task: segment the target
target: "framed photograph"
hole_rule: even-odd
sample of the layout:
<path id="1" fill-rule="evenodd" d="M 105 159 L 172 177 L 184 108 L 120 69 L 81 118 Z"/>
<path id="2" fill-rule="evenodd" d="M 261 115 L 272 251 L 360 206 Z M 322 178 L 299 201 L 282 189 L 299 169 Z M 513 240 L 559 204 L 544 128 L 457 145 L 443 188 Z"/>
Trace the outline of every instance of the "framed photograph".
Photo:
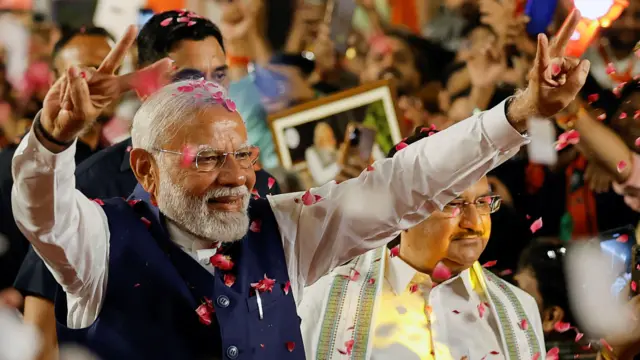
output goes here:
<path id="1" fill-rule="evenodd" d="M 321 185 L 332 180 L 340 170 L 337 163 L 340 147 L 351 134 L 346 133 L 355 125 L 369 130 L 362 132 L 363 136 L 372 136 L 371 156 L 376 160 L 384 158 L 393 145 L 401 141 L 401 137 L 396 112 L 395 101 L 396 93 L 393 84 L 385 79 L 334 94 L 270 115 L 269 121 L 279 158 L 284 169 L 298 173 L 302 183 L 309 187 Z"/>

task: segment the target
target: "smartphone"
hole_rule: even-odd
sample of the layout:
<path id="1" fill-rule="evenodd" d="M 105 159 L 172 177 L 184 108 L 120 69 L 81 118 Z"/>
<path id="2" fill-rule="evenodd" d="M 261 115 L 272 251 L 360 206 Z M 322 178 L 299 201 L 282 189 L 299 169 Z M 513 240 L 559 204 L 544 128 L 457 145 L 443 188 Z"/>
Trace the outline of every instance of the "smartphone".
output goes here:
<path id="1" fill-rule="evenodd" d="M 350 153 L 356 156 L 359 156 L 362 161 L 367 162 L 370 160 L 372 154 L 373 148 L 375 141 L 376 131 L 372 129 L 366 127 L 360 126 L 352 126 L 349 132 L 348 137 Z"/>
<path id="2" fill-rule="evenodd" d="M 601 251 L 610 259 L 608 266 L 610 271 L 613 271 L 618 274 L 614 282 L 611 286 L 611 291 L 615 296 L 619 296 L 625 289 L 632 276 L 635 265 L 633 263 L 633 248 L 636 243 L 635 230 L 633 226 L 629 225 L 624 227 L 618 228 L 600 233 L 596 239 L 600 246 Z"/>
<path id="3" fill-rule="evenodd" d="M 640 245 L 634 244 L 632 247 L 632 251 L 631 274 L 631 282 L 630 297 L 634 297 L 640 293 Z"/>
<path id="4" fill-rule="evenodd" d="M 142 29 L 143 26 L 152 18 L 154 14 L 153 10 L 149 9 L 141 9 L 139 10 L 138 19 L 138 29 Z"/>
<path id="5" fill-rule="evenodd" d="M 344 55 L 348 47 L 348 39 L 350 32 L 351 34 L 353 18 L 357 5 L 355 0 L 329 0 L 327 3 L 325 22 L 330 23 L 330 30 L 331 38 L 334 43 L 336 51 Z"/>
<path id="6" fill-rule="evenodd" d="M 270 101 L 281 99 L 288 93 L 288 78 L 284 75 L 275 71 L 268 69 L 257 64 L 254 64 L 249 67 L 249 73 L 262 97 Z"/>

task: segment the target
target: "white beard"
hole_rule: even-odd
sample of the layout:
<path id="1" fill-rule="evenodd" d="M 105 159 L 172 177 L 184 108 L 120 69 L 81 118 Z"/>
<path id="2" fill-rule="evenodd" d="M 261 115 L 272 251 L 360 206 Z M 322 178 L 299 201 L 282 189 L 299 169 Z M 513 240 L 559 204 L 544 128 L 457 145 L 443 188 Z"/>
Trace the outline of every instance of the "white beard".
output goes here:
<path id="1" fill-rule="evenodd" d="M 202 197 L 195 197 L 189 194 L 179 185 L 173 183 L 165 173 L 160 179 L 158 202 L 159 209 L 165 216 L 194 235 L 206 240 L 224 242 L 233 242 L 241 239 L 246 235 L 249 225 L 249 218 L 247 212 L 250 198 L 250 194 L 246 186 L 240 186 L 232 188 L 224 187 L 211 190 Z M 243 206 L 241 211 L 235 212 L 213 211 L 208 206 L 208 199 L 225 196 L 241 196 L 243 200 Z"/>

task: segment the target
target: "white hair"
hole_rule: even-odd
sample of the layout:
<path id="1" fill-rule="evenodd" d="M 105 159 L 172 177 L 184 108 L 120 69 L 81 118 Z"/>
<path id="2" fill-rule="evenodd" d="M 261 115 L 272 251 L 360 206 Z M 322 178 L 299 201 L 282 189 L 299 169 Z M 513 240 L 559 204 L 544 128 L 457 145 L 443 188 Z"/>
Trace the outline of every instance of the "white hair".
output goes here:
<path id="1" fill-rule="evenodd" d="M 182 184 L 174 182 L 169 175 L 165 166 L 160 165 L 157 200 L 159 208 L 166 217 L 189 232 L 203 239 L 212 241 L 231 242 L 243 238 L 249 227 L 248 209 L 250 194 L 246 186 L 230 187 L 220 187 L 209 189 L 203 196 L 195 196 L 189 193 Z M 198 113 L 214 106 L 225 106 L 229 109 L 228 105 L 221 105 L 227 97 L 226 91 L 222 86 L 202 80 L 186 80 L 167 85 L 148 98 L 139 109 L 133 120 L 132 139 L 133 146 L 154 153 L 173 138 L 180 128 L 196 118 Z M 239 197 L 242 201 L 241 211 L 235 212 L 216 211 L 211 209 L 209 203 L 217 198 L 230 196 Z M 163 163 L 163 156 L 159 156 L 159 164 Z"/>
<path id="2" fill-rule="evenodd" d="M 150 152 L 154 149 L 160 148 L 164 144 L 171 141 L 177 130 L 187 122 L 195 118 L 197 113 L 213 106 L 222 106 L 211 98 L 212 92 L 221 91 L 223 98 L 227 98 L 227 92 L 222 85 L 202 80 L 184 80 L 172 83 L 160 89 L 146 100 L 138 110 L 134 117 L 131 134 L 133 147 L 145 149 Z M 184 91 L 188 88 L 193 88 L 193 91 Z"/>

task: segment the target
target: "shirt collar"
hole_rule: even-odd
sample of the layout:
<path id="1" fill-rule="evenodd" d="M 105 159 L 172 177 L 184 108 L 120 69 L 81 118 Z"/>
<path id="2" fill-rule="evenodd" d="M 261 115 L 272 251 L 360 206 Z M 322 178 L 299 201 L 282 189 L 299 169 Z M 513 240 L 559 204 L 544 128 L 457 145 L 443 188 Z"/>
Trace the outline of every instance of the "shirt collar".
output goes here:
<path id="1" fill-rule="evenodd" d="M 171 221 L 167 220 L 166 223 L 167 230 L 169 234 L 171 240 L 177 245 L 184 251 L 192 255 L 196 255 L 197 251 L 200 250 L 210 249 L 214 247 L 214 243 L 213 242 L 200 239 L 194 235 L 187 232 L 179 227 Z"/>
<path id="2" fill-rule="evenodd" d="M 419 279 L 420 278 L 430 282 L 431 280 L 430 276 L 416 270 L 398 256 L 389 258 L 385 272 L 385 277 L 396 295 L 405 291 L 414 278 Z M 471 278 L 471 269 L 466 269 L 458 275 L 440 284 L 441 285 L 453 284 L 455 281 L 463 284 L 467 294 L 471 294 L 474 290 L 474 283 Z"/>

